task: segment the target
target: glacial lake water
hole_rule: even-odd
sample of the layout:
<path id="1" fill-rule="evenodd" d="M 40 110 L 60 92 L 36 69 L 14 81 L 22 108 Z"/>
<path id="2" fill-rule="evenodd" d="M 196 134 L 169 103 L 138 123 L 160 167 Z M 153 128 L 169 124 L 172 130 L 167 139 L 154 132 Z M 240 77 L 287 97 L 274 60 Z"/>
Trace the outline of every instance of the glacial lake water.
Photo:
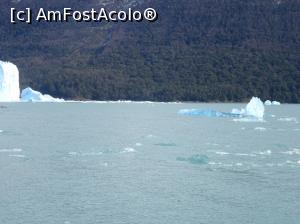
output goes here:
<path id="1" fill-rule="evenodd" d="M 243 104 L 172 104 L 154 103 L 150 104 L 124 103 L 21 103 L 5 104 L 1 103 L 0 118 L 0 224 L 7 224 L 179 224 L 295 224 L 299 224 L 300 218 L 300 105 L 266 106 L 265 122 L 241 122 L 228 118 L 215 118 L 178 115 L 178 110 L 191 108 L 202 109 L 208 108 L 220 111 L 230 112 L 232 108 L 241 108 Z"/>

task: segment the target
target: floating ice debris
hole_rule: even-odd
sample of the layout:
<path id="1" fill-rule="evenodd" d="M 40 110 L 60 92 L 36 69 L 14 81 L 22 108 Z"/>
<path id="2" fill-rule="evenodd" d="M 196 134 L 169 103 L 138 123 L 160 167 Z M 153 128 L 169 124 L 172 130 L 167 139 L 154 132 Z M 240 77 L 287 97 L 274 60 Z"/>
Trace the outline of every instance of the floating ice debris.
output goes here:
<path id="1" fill-rule="evenodd" d="M 64 100 L 62 99 L 55 98 L 49 95 L 43 95 L 43 94 L 28 87 L 29 88 L 25 88 L 27 89 L 22 90 L 21 97 L 21 101 L 26 102 L 64 102 Z"/>
<path id="2" fill-rule="evenodd" d="M 135 144 L 137 147 L 141 147 L 142 145 L 142 143 L 137 143 Z"/>
<path id="3" fill-rule="evenodd" d="M 27 157 L 25 155 L 17 154 L 12 154 L 8 156 L 10 157 L 23 158 Z"/>
<path id="4" fill-rule="evenodd" d="M 213 110 L 207 109 L 202 110 L 196 109 L 183 109 L 179 111 L 178 114 L 183 115 L 195 116 L 212 117 L 221 117 L 225 118 L 232 117 L 240 117 L 240 115 L 239 114 L 231 113 L 221 112 Z"/>
<path id="5" fill-rule="evenodd" d="M 293 149 L 288 151 L 282 152 L 283 154 L 294 155 L 300 155 L 300 149 L 295 148 Z"/>
<path id="6" fill-rule="evenodd" d="M 253 130 L 262 131 L 266 131 L 266 128 L 262 127 L 257 127 Z"/>
<path id="7" fill-rule="evenodd" d="M 281 104 L 281 103 L 277 101 L 273 101 L 267 100 L 267 102 L 266 100 L 264 104 L 267 106 L 273 106 L 271 105 L 276 106 L 282 105 Z"/>
<path id="8" fill-rule="evenodd" d="M 266 150 L 268 151 L 262 151 L 257 153 L 257 154 L 262 155 L 271 155 L 272 153 L 272 151 L 270 150 Z"/>
<path id="9" fill-rule="evenodd" d="M 216 153 L 215 151 L 215 154 L 220 155 L 229 155 L 231 153 L 221 151 L 217 151 Z"/>
<path id="10" fill-rule="evenodd" d="M 269 100 L 267 100 L 267 102 L 266 100 L 264 104 L 267 106 L 271 106 L 272 104 L 273 103 Z"/>
<path id="11" fill-rule="evenodd" d="M 247 108 L 239 109 L 233 109 L 231 113 L 225 112 L 221 112 L 209 109 L 202 109 L 204 110 L 198 109 L 183 109 L 178 112 L 178 114 L 183 115 L 197 116 L 212 117 L 233 118 L 237 118 L 241 119 L 245 118 L 248 120 L 239 120 L 242 121 L 252 121 L 263 120 L 265 108 L 263 103 L 259 98 L 255 97 L 253 97 L 246 107 Z"/>
<path id="12" fill-rule="evenodd" d="M 0 61 L 0 101 L 3 102 L 10 102 L 19 101 L 20 92 L 19 83 L 19 71 L 16 65 L 13 64 L 9 62 L 6 62 Z"/>
<path id="13" fill-rule="evenodd" d="M 74 156 L 79 154 L 76 152 L 69 152 L 68 154 Z"/>
<path id="14" fill-rule="evenodd" d="M 221 146 L 217 143 L 212 143 L 208 142 L 206 143 L 205 144 L 205 145 L 214 146 Z"/>
<path id="15" fill-rule="evenodd" d="M 272 101 L 272 105 L 276 106 L 280 106 L 282 104 L 280 102 L 276 101 Z"/>
<path id="16" fill-rule="evenodd" d="M 19 148 L 13 148 L 11 149 L 0 149 L 0 153 L 9 152 L 22 152 L 23 150 Z"/>
<path id="17" fill-rule="evenodd" d="M 244 156 L 255 157 L 256 155 L 255 154 L 241 153 L 237 153 L 233 155 L 238 156 Z"/>
<path id="18" fill-rule="evenodd" d="M 121 153 L 133 153 L 137 151 L 133 148 L 127 147 L 129 148 L 124 148 L 123 152 L 122 150 Z"/>
<path id="19" fill-rule="evenodd" d="M 192 164 L 203 165 L 208 164 L 209 160 L 209 158 L 205 155 L 195 154 L 197 155 L 194 155 L 190 157 L 186 158 L 182 157 L 177 157 L 177 159 L 175 160 L 179 161 L 188 162 Z"/>
<path id="20" fill-rule="evenodd" d="M 278 121 L 289 122 L 297 122 L 298 121 L 297 118 L 293 117 L 288 117 L 284 118 L 279 118 Z"/>

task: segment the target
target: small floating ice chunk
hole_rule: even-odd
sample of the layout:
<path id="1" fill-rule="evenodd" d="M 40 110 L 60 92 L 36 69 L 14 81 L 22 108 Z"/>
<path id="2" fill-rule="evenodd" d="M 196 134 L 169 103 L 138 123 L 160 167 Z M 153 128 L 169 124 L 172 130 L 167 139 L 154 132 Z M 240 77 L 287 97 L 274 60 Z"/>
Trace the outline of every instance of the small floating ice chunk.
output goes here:
<path id="1" fill-rule="evenodd" d="M 124 148 L 124 150 L 120 153 L 133 153 L 137 151 L 133 148 L 127 147 L 128 148 Z"/>
<path id="2" fill-rule="evenodd" d="M 221 151 L 214 152 L 218 155 L 229 155 L 230 153 L 222 151 Z"/>
<path id="3" fill-rule="evenodd" d="M 272 105 L 276 106 L 280 106 L 282 104 L 280 102 L 276 101 L 272 101 Z"/>
<path id="4" fill-rule="evenodd" d="M 254 157 L 257 155 L 253 154 L 241 153 L 237 153 L 234 155 L 239 156 L 245 156 Z"/>
<path id="5" fill-rule="evenodd" d="M 235 117 L 239 116 L 239 115 L 231 113 L 220 112 L 218 111 L 207 109 L 200 110 L 198 109 L 183 109 L 179 111 L 178 114 L 183 115 L 195 116 L 212 117 L 232 117 L 236 116 Z"/>
<path id="6" fill-rule="evenodd" d="M 76 152 L 69 152 L 68 154 L 74 156 L 79 154 Z"/>
<path id="7" fill-rule="evenodd" d="M 288 117 L 284 118 L 279 118 L 278 121 L 289 122 L 297 122 L 298 121 L 297 118 L 293 117 Z"/>
<path id="8" fill-rule="evenodd" d="M 264 104 L 267 106 L 271 106 L 272 104 L 273 103 L 269 100 L 267 100 L 267 102 L 266 100 Z"/>
<path id="9" fill-rule="evenodd" d="M 266 131 L 266 128 L 262 127 L 256 127 L 255 130 L 260 131 Z"/>
<path id="10" fill-rule="evenodd" d="M 10 157 L 23 158 L 27 157 L 25 155 L 17 154 L 12 154 L 8 156 Z"/>
<path id="11" fill-rule="evenodd" d="M 22 90 L 21 97 L 21 101 L 26 102 L 64 102 L 64 100 L 62 99 L 55 98 L 49 95 L 45 94 L 45 95 L 40 92 L 34 90 L 29 87 L 27 88 Z"/>
<path id="12" fill-rule="evenodd" d="M 11 152 L 22 152 L 23 150 L 19 148 L 13 148 L 11 149 L 0 149 L 0 153 Z"/>
<path id="13" fill-rule="evenodd" d="M 283 154 L 294 155 L 300 155 L 300 149 L 295 148 L 293 149 L 288 151 L 282 152 Z"/>
<path id="14" fill-rule="evenodd" d="M 272 153 L 272 151 L 270 150 L 265 150 L 267 151 L 262 151 L 257 153 L 257 154 L 262 155 L 271 155 Z"/>
<path id="15" fill-rule="evenodd" d="M 276 106 L 282 105 L 281 104 L 281 103 L 277 101 L 273 101 L 267 100 L 267 102 L 266 100 L 264 104 L 267 106 L 273 106 L 271 105 Z"/>
<path id="16" fill-rule="evenodd" d="M 137 143 L 135 144 L 137 147 L 141 147 L 142 145 L 142 143 Z"/>

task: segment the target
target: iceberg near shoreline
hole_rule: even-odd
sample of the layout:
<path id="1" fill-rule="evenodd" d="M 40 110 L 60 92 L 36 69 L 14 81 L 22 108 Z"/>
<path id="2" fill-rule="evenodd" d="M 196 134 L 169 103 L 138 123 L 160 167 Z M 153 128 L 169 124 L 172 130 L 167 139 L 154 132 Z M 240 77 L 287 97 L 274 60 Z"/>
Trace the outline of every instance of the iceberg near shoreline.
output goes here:
<path id="1" fill-rule="evenodd" d="M 12 64 L 14 63 L 0 61 L 0 102 L 55 102 L 64 102 L 64 100 L 62 99 L 55 98 L 49 95 L 45 95 L 39 92 L 34 90 L 29 87 L 22 90 L 21 96 L 20 97 L 19 76 L 19 71 L 16 65 Z"/>
<path id="2" fill-rule="evenodd" d="M 47 94 L 45 94 L 45 95 L 39 92 L 34 90 L 29 87 L 28 87 L 23 90 L 22 89 L 21 96 L 21 101 L 24 102 L 64 102 L 64 99 L 55 98 Z"/>
<path id="3" fill-rule="evenodd" d="M 9 62 L 6 62 L 0 61 L 0 102 L 16 102 L 20 100 L 20 96 L 19 77 L 19 71 L 16 65 L 13 64 Z"/>

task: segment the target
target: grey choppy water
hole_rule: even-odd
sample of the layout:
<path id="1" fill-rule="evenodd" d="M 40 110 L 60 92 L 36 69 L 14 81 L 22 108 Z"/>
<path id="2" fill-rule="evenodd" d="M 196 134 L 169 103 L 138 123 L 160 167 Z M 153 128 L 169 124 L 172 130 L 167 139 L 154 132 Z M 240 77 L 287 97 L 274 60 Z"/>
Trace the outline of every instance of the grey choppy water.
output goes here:
<path id="1" fill-rule="evenodd" d="M 0 109 L 0 193 L 0 224 L 60 224 L 128 223 L 133 224 L 149 223 L 176 224 L 189 223 L 193 224 L 206 223 L 212 224 L 225 223 L 252 223 L 265 224 L 300 223 L 300 105 L 285 105 L 278 107 L 267 107 L 265 122 L 259 123 L 234 122 L 232 119 L 218 118 L 191 117 L 178 115 L 176 111 L 186 108 L 209 108 L 226 112 L 242 105 L 224 104 L 101 104 L 66 103 L 60 104 L 43 103 L 30 104 L 21 103 L 17 104 L 1 104 L 7 107 Z"/>

